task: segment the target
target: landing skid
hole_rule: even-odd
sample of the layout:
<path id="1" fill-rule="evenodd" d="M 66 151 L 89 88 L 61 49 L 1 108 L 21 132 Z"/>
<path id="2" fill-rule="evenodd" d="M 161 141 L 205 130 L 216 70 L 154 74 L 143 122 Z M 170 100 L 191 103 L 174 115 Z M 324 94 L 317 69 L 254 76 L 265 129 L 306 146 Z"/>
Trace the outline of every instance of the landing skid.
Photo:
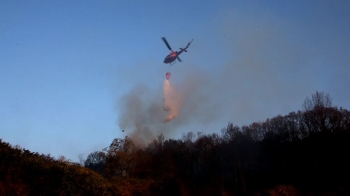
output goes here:
<path id="1" fill-rule="evenodd" d="M 170 66 L 174 65 L 176 62 L 172 63 L 170 63 Z"/>

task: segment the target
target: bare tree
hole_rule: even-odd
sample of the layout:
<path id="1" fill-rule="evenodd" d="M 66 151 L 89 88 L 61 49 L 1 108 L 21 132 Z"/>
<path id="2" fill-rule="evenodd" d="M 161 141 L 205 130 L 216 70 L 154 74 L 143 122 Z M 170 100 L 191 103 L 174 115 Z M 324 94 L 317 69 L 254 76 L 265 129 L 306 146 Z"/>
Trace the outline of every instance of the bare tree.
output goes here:
<path id="1" fill-rule="evenodd" d="M 84 166 L 85 160 L 84 159 L 84 155 L 85 154 L 81 153 L 78 155 L 79 163 L 81 166 Z"/>
<path id="2" fill-rule="evenodd" d="M 320 92 L 316 91 L 316 93 L 312 95 L 311 99 L 308 97 L 305 99 L 302 105 L 302 109 L 306 111 L 308 111 L 313 110 L 313 109 L 322 107 L 323 108 L 332 107 L 332 100 L 329 94 L 323 93 L 325 92 Z"/>
<path id="3" fill-rule="evenodd" d="M 331 122 L 330 110 L 332 110 L 332 102 L 330 97 L 329 94 L 325 94 L 324 92 L 320 92 L 316 91 L 316 93 L 312 95 L 311 100 L 308 96 L 305 100 L 302 106 L 304 111 L 303 116 L 303 121 L 307 128 L 309 134 L 311 133 L 327 131 L 328 132 L 332 130 L 330 122 Z"/>

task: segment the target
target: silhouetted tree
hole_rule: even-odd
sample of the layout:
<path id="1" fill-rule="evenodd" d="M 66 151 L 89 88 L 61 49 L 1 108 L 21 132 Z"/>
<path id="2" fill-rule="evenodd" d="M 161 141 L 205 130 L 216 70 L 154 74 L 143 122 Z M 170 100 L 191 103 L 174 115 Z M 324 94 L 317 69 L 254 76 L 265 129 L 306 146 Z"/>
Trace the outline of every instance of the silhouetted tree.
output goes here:
<path id="1" fill-rule="evenodd" d="M 311 99 L 308 96 L 304 101 L 302 107 L 305 111 L 303 117 L 304 123 L 308 129 L 308 133 L 311 134 L 318 132 L 325 131 L 330 131 L 328 125 L 327 127 L 328 123 L 327 121 L 329 120 L 327 114 L 328 114 L 327 110 L 332 106 L 332 102 L 330 97 L 329 95 L 322 92 L 315 91 L 317 92 L 311 96 L 313 97 Z"/>
<path id="2" fill-rule="evenodd" d="M 107 153 L 106 164 L 106 174 L 111 177 L 115 176 L 128 177 L 128 173 L 130 169 L 132 169 L 135 163 L 136 157 L 136 153 L 135 153 L 137 149 L 134 143 L 130 138 L 126 136 L 124 139 L 117 138 L 113 140 L 113 141 L 110 146 L 106 149 Z"/>
<path id="3" fill-rule="evenodd" d="M 332 106 L 332 100 L 329 94 L 323 92 L 319 92 L 317 90 L 315 94 L 312 94 L 311 99 L 308 97 L 307 96 L 302 105 L 302 109 L 305 111 L 308 111 L 313 110 L 320 107 L 321 108 L 333 107 Z"/>
<path id="4" fill-rule="evenodd" d="M 89 154 L 87 158 L 84 163 L 84 166 L 93 170 L 99 173 L 103 174 L 106 160 L 106 153 L 100 151 L 96 151 L 94 152 Z"/>

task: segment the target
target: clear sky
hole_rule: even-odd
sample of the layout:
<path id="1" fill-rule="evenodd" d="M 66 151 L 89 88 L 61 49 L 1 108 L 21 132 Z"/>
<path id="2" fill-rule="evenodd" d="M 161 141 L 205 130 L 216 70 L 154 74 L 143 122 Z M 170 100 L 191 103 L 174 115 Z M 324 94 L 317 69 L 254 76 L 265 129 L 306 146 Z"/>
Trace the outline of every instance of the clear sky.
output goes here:
<path id="1" fill-rule="evenodd" d="M 130 134 L 140 133 L 153 138 L 162 133 L 168 138 L 177 138 L 189 131 L 211 133 L 218 132 L 230 122 L 240 126 L 300 110 L 303 100 L 317 91 L 323 91 L 332 97 L 334 106 L 350 109 L 350 1 L 345 0 L 285 1 L 214 1 L 210 0 L 196 1 L 70 1 L 24 1 L 2 0 L 0 4 L 0 137 L 5 141 L 39 153 L 50 154 L 56 157 L 63 155 L 76 162 L 80 153 L 85 155 L 108 146 L 114 138 L 120 138 Z M 172 72 L 171 85 L 187 98 L 182 105 L 179 117 L 166 124 L 162 124 L 166 114 L 162 110 L 163 82 L 167 71 Z M 169 51 L 161 40 L 164 35 L 174 50 L 185 46 L 190 40 L 194 40 L 187 53 L 180 54 L 183 62 L 170 66 L 162 63 Z"/>

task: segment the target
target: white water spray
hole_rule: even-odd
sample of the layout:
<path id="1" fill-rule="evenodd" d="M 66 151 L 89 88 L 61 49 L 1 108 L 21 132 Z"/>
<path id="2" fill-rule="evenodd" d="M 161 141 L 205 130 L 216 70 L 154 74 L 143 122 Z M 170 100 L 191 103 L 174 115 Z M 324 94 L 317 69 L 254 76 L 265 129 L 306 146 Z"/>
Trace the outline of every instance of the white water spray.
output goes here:
<path id="1" fill-rule="evenodd" d="M 180 93 L 179 93 L 170 85 L 170 81 L 169 80 L 170 76 L 168 77 L 167 75 L 167 79 L 164 80 L 164 85 L 163 89 L 164 93 L 163 104 L 163 108 L 168 114 L 164 121 L 164 123 L 166 123 L 178 117 L 180 111 L 181 105 L 181 98 Z"/>

